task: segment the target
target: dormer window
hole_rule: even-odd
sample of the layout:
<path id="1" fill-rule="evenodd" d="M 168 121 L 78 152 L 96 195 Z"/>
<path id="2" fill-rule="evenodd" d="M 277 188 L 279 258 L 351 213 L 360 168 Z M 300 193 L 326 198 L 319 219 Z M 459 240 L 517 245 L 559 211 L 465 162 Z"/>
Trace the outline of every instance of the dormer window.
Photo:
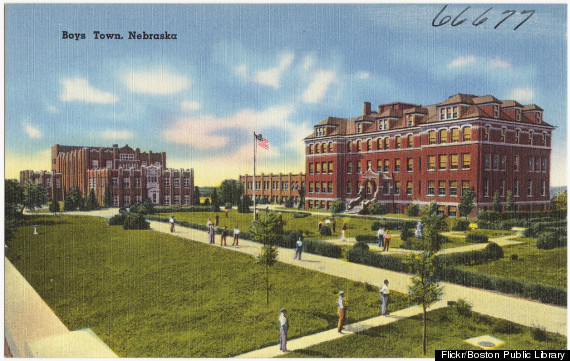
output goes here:
<path id="1" fill-rule="evenodd" d="M 449 106 L 451 107 L 440 108 L 440 120 L 452 119 L 456 119 L 459 117 L 458 110 L 458 106 Z"/>
<path id="2" fill-rule="evenodd" d="M 409 127 L 413 126 L 413 116 L 411 115 L 406 115 L 407 126 Z"/>
<path id="3" fill-rule="evenodd" d="M 357 126 L 357 133 L 362 133 L 362 128 L 363 130 L 362 123 L 358 123 Z"/>
<path id="4" fill-rule="evenodd" d="M 541 122 L 541 114 L 542 113 L 538 112 L 536 114 L 536 121 L 539 125 Z"/>
<path id="5" fill-rule="evenodd" d="M 494 105 L 493 107 L 494 111 L 494 118 L 498 118 L 499 116 L 499 107 L 498 105 Z"/>
<path id="6" fill-rule="evenodd" d="M 445 120 L 445 108 L 441 108 L 440 111 L 440 120 Z"/>
<path id="7" fill-rule="evenodd" d="M 517 122 L 520 121 L 521 111 L 520 109 L 516 109 L 515 118 L 515 119 Z"/>
<path id="8" fill-rule="evenodd" d="M 378 130 L 387 130 L 388 128 L 388 120 L 386 119 L 382 120 L 379 120 L 378 123 Z"/>
<path id="9" fill-rule="evenodd" d="M 455 106 L 453 108 L 453 118 L 456 119 L 458 118 L 458 108 L 459 107 Z"/>

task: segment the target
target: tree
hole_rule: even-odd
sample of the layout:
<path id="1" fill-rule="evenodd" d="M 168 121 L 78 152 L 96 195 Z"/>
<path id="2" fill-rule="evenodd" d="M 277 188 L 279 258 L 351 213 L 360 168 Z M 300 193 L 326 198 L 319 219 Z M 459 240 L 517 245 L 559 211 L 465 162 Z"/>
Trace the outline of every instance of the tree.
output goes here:
<path id="1" fill-rule="evenodd" d="M 500 212 L 502 211 L 498 192 L 495 192 L 492 201 L 492 207 L 493 211 Z"/>
<path id="2" fill-rule="evenodd" d="M 298 208 L 300 209 L 304 209 L 305 197 L 305 184 L 303 183 L 302 182 L 301 186 L 298 191 L 299 193 L 299 203 Z"/>
<path id="3" fill-rule="evenodd" d="M 219 200 L 220 202 L 217 192 L 218 191 L 214 188 L 211 195 L 211 199 L 212 211 L 217 212 L 219 211 Z"/>
<path id="4" fill-rule="evenodd" d="M 250 206 L 252 205 L 252 201 L 250 197 L 245 195 L 244 195 L 240 201 L 240 202 L 237 209 L 239 213 L 249 213 L 250 211 Z"/>
<path id="5" fill-rule="evenodd" d="M 81 192 L 77 187 L 73 187 L 65 198 L 64 201 L 64 211 L 73 211 L 77 209 L 83 210 L 84 206 L 84 200 Z"/>
<path id="6" fill-rule="evenodd" d="M 17 180 L 13 179 L 5 180 L 5 213 L 6 217 L 11 215 L 22 214 L 24 207 L 24 195 L 23 188 Z"/>
<path id="7" fill-rule="evenodd" d="M 85 209 L 88 210 L 94 210 L 99 208 L 99 205 L 96 197 L 95 190 L 92 188 L 89 193 L 85 201 Z"/>
<path id="8" fill-rule="evenodd" d="M 106 208 L 110 208 L 113 204 L 112 193 L 110 188 L 106 185 L 105 187 L 103 199 L 103 207 Z"/>
<path id="9" fill-rule="evenodd" d="M 429 251 L 419 254 L 413 254 L 408 258 L 407 263 L 410 269 L 411 277 L 411 283 L 408 287 L 408 291 L 411 303 L 421 305 L 423 310 L 423 327 L 422 350 L 422 355 L 425 356 L 427 349 L 427 308 L 442 298 L 442 289 L 433 277 L 435 266 Z"/>
<path id="10" fill-rule="evenodd" d="M 33 182 L 29 182 L 24 186 L 23 195 L 23 203 L 24 207 L 30 210 L 34 210 L 36 207 L 40 207 L 48 202 L 48 193 L 46 189 L 41 185 L 37 183 Z"/>
<path id="11" fill-rule="evenodd" d="M 437 203 L 432 202 L 422 219 L 423 226 L 422 233 L 422 248 L 426 251 L 437 252 L 446 238 L 439 233 L 444 231 L 447 226 L 444 215 L 437 215 Z"/>
<path id="12" fill-rule="evenodd" d="M 333 202 L 331 207 L 332 213 L 340 213 L 344 211 L 345 209 L 345 204 L 344 200 L 340 199 L 338 199 Z"/>
<path id="13" fill-rule="evenodd" d="M 200 197 L 200 191 L 198 186 L 195 186 L 194 191 L 194 205 L 200 206 L 199 205 L 201 204 Z"/>
<path id="14" fill-rule="evenodd" d="M 293 197 L 289 197 L 285 203 L 285 207 L 288 208 L 293 208 L 294 206 L 294 199 Z"/>
<path id="15" fill-rule="evenodd" d="M 566 212 L 567 210 L 567 194 L 566 190 L 556 194 L 553 198 L 551 203 L 551 207 L 552 211 L 562 212 Z"/>
<path id="16" fill-rule="evenodd" d="M 49 205 L 49 211 L 55 214 L 60 211 L 60 206 L 58 201 L 54 200 Z"/>
<path id="17" fill-rule="evenodd" d="M 229 203 L 233 205 L 238 205 L 242 195 L 243 195 L 243 184 L 237 180 L 229 179 L 225 179 L 221 184 L 219 188 L 220 193 L 219 195 L 220 197 L 219 204 Z"/>
<path id="18" fill-rule="evenodd" d="M 269 277 L 269 268 L 275 264 L 278 251 L 273 247 L 277 239 L 283 235 L 283 223 L 275 213 L 269 213 L 260 218 L 251 225 L 250 232 L 255 241 L 265 244 L 255 262 L 265 266 L 266 286 L 266 291 L 267 305 L 269 305 L 269 292 L 270 288 Z"/>
<path id="19" fill-rule="evenodd" d="M 475 193 L 470 189 L 465 189 L 462 193 L 458 207 L 460 216 L 467 218 L 472 213 L 475 208 Z"/>
<path id="20" fill-rule="evenodd" d="M 506 211 L 511 212 L 515 211 L 515 208 L 513 195 L 511 190 L 509 190 L 508 192 L 507 190 L 506 201 L 506 206 L 505 204 Z"/>

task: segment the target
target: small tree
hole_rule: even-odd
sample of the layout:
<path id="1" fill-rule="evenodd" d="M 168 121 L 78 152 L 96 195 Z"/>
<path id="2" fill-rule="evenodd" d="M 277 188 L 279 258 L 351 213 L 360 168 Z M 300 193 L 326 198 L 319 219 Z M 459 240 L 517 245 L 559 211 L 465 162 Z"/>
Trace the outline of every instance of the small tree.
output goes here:
<path id="1" fill-rule="evenodd" d="M 49 211 L 55 214 L 60 211 L 60 206 L 58 201 L 54 200 L 49 205 Z"/>
<path id="2" fill-rule="evenodd" d="M 199 205 L 201 204 L 200 197 L 200 191 L 198 186 L 195 186 L 194 191 L 194 205 L 200 206 Z"/>
<path id="3" fill-rule="evenodd" d="M 99 205 L 96 197 L 95 190 L 92 188 L 89 193 L 85 201 L 85 209 L 88 210 L 95 210 L 99 208 Z"/>
<path id="4" fill-rule="evenodd" d="M 551 207 L 553 211 L 560 212 L 566 212 L 567 210 L 567 194 L 566 190 L 556 194 L 553 198 L 551 203 Z"/>
<path id="5" fill-rule="evenodd" d="M 427 251 L 436 252 L 441 248 L 441 244 L 445 241 L 445 237 L 440 234 L 442 232 L 446 229 L 447 225 L 445 221 L 445 215 L 437 215 L 437 203 L 432 202 L 428 210 L 422 219 L 423 226 L 422 233 L 422 248 Z"/>
<path id="6" fill-rule="evenodd" d="M 411 303 L 421 305 L 423 310 L 423 326 L 422 349 L 422 355 L 425 356 L 427 351 L 427 308 L 442 298 L 442 289 L 433 277 L 435 266 L 429 252 L 425 252 L 420 254 L 411 255 L 407 261 L 411 275 L 411 285 L 408 286 L 408 291 Z"/>
<path id="7" fill-rule="evenodd" d="M 462 193 L 458 207 L 460 216 L 467 218 L 472 213 L 475 208 L 475 193 L 470 189 L 465 189 Z"/>
<path id="8" fill-rule="evenodd" d="M 513 195 L 511 190 L 509 190 L 508 192 L 507 190 L 505 209 L 506 207 L 506 211 L 512 212 L 515 211 L 515 208 Z"/>
<path id="9" fill-rule="evenodd" d="M 299 189 L 299 202 L 298 209 L 304 209 L 305 197 L 305 185 L 306 184 L 302 183 L 300 188 Z"/>
<path id="10" fill-rule="evenodd" d="M 419 215 L 420 213 L 420 209 L 418 204 L 410 204 L 406 209 L 405 214 L 408 216 L 415 217 Z"/>
<path id="11" fill-rule="evenodd" d="M 277 258 L 278 252 L 272 244 L 263 246 L 260 254 L 256 258 L 256 264 L 259 264 L 265 266 L 266 290 L 266 304 L 269 305 L 269 292 L 270 288 L 269 279 L 269 267 L 273 266 L 277 262 Z"/>
<path id="12" fill-rule="evenodd" d="M 20 184 L 16 179 L 9 179 L 5 181 L 5 217 L 12 216 L 16 217 L 17 214 L 22 214 L 24 207 L 24 192 L 23 188 Z"/>
<path id="13" fill-rule="evenodd" d="M 250 206 L 252 205 L 252 201 L 250 197 L 245 195 L 244 195 L 240 201 L 239 205 L 238 206 L 238 212 L 241 213 L 249 213 L 250 211 Z"/>
<path id="14" fill-rule="evenodd" d="M 219 204 L 220 200 L 217 193 L 217 190 L 214 188 L 211 195 L 211 199 L 212 211 L 215 212 L 219 212 L 220 210 Z"/>
<path id="15" fill-rule="evenodd" d="M 48 202 L 48 193 L 46 189 L 41 185 L 34 182 L 28 182 L 25 186 L 23 192 L 23 203 L 24 207 L 30 210 L 34 210 L 36 207 L 40 207 Z"/>
<path id="16" fill-rule="evenodd" d="M 103 207 L 106 208 L 110 208 L 113 204 L 112 193 L 110 188 L 106 185 L 105 187 L 103 201 Z"/>
<path id="17" fill-rule="evenodd" d="M 336 199 L 332 204 L 332 208 L 331 206 L 332 213 L 340 213 L 344 211 L 345 209 L 345 204 L 344 200 L 340 199 Z"/>
<path id="18" fill-rule="evenodd" d="M 288 208 L 293 208 L 294 206 L 294 199 L 293 197 L 289 197 L 285 203 L 285 207 Z"/>
<path id="19" fill-rule="evenodd" d="M 84 200 L 80 190 L 77 187 L 73 187 L 65 198 L 64 201 L 64 211 L 73 211 L 77 209 L 83 210 L 84 206 Z"/>
<path id="20" fill-rule="evenodd" d="M 500 212 L 502 211 L 498 192 L 495 192 L 495 193 L 492 200 L 492 207 L 493 211 Z"/>

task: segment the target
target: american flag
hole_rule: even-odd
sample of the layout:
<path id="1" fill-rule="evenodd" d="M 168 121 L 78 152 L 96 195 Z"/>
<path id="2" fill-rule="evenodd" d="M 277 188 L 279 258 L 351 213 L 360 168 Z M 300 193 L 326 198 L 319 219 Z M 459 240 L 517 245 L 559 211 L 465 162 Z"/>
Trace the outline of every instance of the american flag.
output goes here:
<path id="1" fill-rule="evenodd" d="M 258 141 L 258 145 L 263 148 L 267 150 L 269 150 L 269 141 L 268 143 L 267 139 L 263 138 L 261 134 L 257 134 L 256 137 Z"/>

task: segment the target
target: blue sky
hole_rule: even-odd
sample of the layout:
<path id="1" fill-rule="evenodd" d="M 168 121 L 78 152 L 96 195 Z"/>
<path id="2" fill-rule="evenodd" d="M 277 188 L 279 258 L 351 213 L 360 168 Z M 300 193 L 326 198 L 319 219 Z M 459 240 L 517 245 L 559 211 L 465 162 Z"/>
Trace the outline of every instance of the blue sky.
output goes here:
<path id="1" fill-rule="evenodd" d="M 438 103 L 459 92 L 480 95 L 492 94 L 500 99 L 514 99 L 524 104 L 535 103 L 544 109 L 544 119 L 557 127 L 553 140 L 551 185 L 566 185 L 567 52 L 566 5 L 512 5 L 484 4 L 474 5 L 458 19 L 467 18 L 460 26 L 432 26 L 432 21 L 444 5 L 253 4 L 207 5 L 83 5 L 65 4 L 51 5 L 5 4 L 5 173 L 8 178 L 16 178 L 20 169 L 49 169 L 49 147 L 54 144 L 97 146 L 126 145 L 152 151 L 166 151 L 168 167 L 194 168 L 198 186 L 216 185 L 225 179 L 252 172 L 252 131 L 260 133 L 270 141 L 270 151 L 259 149 L 258 172 L 298 172 L 304 169 L 303 138 L 311 132 L 312 125 L 328 116 L 351 117 L 360 115 L 363 101 L 371 101 L 374 108 L 379 104 L 400 101 L 425 105 Z M 128 31 L 177 34 L 177 40 L 128 40 Z M 458 15 L 467 5 L 451 3 L 439 18 Z M 122 34 L 123 40 L 94 39 L 93 31 Z M 85 34 L 85 40 L 62 39 L 62 31 Z M 486 23 L 473 27 L 472 22 L 489 7 Z M 528 16 L 520 12 L 533 9 L 537 12 L 515 32 L 513 28 Z M 494 30 L 506 9 L 518 11 Z"/>

